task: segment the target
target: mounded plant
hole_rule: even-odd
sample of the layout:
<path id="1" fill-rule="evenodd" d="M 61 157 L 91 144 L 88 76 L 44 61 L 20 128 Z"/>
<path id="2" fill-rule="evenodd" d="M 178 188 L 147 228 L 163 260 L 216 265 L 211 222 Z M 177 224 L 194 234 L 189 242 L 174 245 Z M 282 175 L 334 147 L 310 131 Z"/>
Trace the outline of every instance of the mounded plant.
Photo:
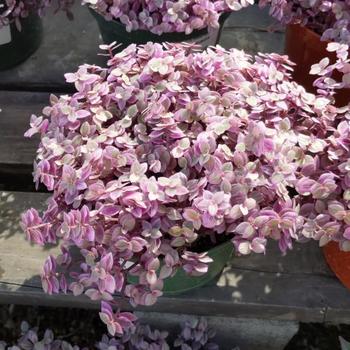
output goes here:
<path id="1" fill-rule="evenodd" d="M 67 82 L 74 84 L 77 91 L 73 95 L 51 96 L 50 106 L 44 108 L 42 117 L 32 116 L 28 137 L 37 133 L 41 135 L 34 172 L 35 182 L 44 184 L 52 194 L 46 210 L 41 214 L 35 209 L 30 209 L 22 215 L 22 225 L 29 241 L 42 245 L 60 241 L 62 252 L 58 257 L 50 256 L 44 264 L 42 275 L 43 288 L 48 293 L 71 292 L 75 295 L 85 294 L 92 299 L 102 301 L 101 318 L 111 334 L 122 333 L 131 327 L 135 319 L 132 314 L 113 310 L 115 292 L 124 297 L 133 305 L 153 305 L 161 294 L 164 282 L 180 268 L 193 277 L 205 274 L 211 261 L 206 251 L 221 242 L 231 240 L 239 254 L 264 253 L 268 239 L 277 240 L 283 253 L 292 248 L 292 240 L 318 239 L 322 245 L 331 240 L 337 241 L 343 249 L 350 249 L 350 218 L 349 111 L 335 107 L 330 96 L 308 94 L 304 88 L 291 80 L 291 64 L 286 56 L 261 54 L 253 57 L 234 49 L 227 51 L 218 46 L 199 52 L 194 44 L 149 44 L 141 46 L 132 45 L 120 53 L 113 54 L 113 45 L 101 47 L 109 57 L 107 67 L 84 64 L 74 73 L 65 74 Z M 129 282 L 129 276 L 136 278 L 136 282 Z"/>

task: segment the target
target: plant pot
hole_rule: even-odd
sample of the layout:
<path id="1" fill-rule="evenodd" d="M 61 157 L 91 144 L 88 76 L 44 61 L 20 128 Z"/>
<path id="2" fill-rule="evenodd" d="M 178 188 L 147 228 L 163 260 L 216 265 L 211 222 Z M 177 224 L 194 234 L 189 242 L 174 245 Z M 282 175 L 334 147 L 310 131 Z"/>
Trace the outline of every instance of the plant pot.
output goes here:
<path id="1" fill-rule="evenodd" d="M 228 241 L 213 248 L 209 250 L 208 254 L 213 260 L 213 262 L 209 264 L 208 271 L 205 275 L 194 277 L 187 275 L 185 271 L 181 268 L 178 269 L 173 277 L 168 278 L 164 280 L 163 295 L 175 295 L 190 291 L 197 288 L 201 287 L 207 284 L 220 274 L 227 263 L 230 259 L 233 253 L 234 247 L 231 241 Z M 137 284 L 138 278 L 133 276 L 129 276 L 128 279 L 129 283 Z"/>
<path id="2" fill-rule="evenodd" d="M 209 33 L 207 29 L 197 30 L 188 35 L 181 33 L 165 33 L 161 35 L 154 34 L 149 31 L 143 30 L 138 30 L 130 32 L 126 31 L 125 25 L 116 20 L 108 21 L 101 15 L 89 7 L 90 12 L 97 21 L 104 43 L 108 44 L 115 41 L 122 46 L 118 47 L 119 52 L 131 44 L 145 44 L 148 42 L 160 43 L 167 42 L 195 42 L 199 44 L 204 48 L 211 45 L 215 45 L 218 43 L 223 25 L 225 21 L 228 17 L 230 13 L 224 13 L 220 19 L 220 28 Z"/>
<path id="3" fill-rule="evenodd" d="M 11 24 L 0 29 L 0 70 L 4 70 L 13 67 L 26 60 L 30 55 L 34 53 L 41 43 L 43 30 L 42 29 L 42 23 L 40 17 L 35 14 L 30 14 L 28 17 L 21 19 L 21 23 L 22 27 L 20 32 L 14 23 Z"/>
<path id="4" fill-rule="evenodd" d="M 326 260 L 329 266 L 334 273 L 344 286 L 350 289 L 350 252 L 345 252 L 340 250 L 338 242 L 331 242 L 323 247 L 323 252 Z"/>
<path id="5" fill-rule="evenodd" d="M 335 54 L 331 53 L 326 50 L 328 42 L 322 41 L 319 35 L 306 27 L 299 25 L 288 25 L 286 32 L 285 52 L 296 65 L 294 69 L 293 77 L 295 81 L 304 86 L 307 91 L 315 93 L 316 90 L 313 83 L 317 76 L 309 74 L 312 65 L 319 62 L 326 57 L 330 58 L 331 62 L 335 62 L 336 57 Z M 335 97 L 338 106 L 343 106 L 350 102 L 350 89 L 343 89 L 338 91 Z M 333 77 L 336 79 L 341 77 Z"/>

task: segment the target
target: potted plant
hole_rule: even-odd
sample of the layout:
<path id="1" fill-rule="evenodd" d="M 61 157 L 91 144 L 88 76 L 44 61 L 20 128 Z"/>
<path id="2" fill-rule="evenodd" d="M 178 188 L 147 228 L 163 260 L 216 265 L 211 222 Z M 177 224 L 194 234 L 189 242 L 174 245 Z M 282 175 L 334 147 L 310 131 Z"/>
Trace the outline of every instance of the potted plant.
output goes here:
<path id="1" fill-rule="evenodd" d="M 277 240 L 283 253 L 292 248 L 292 240 L 319 239 L 323 244 L 332 238 L 347 248 L 344 218 L 334 211 L 344 202 L 341 196 L 346 187 L 348 154 L 346 139 L 349 133 L 347 120 L 341 121 L 347 114 L 334 106 L 331 98 L 307 93 L 304 88 L 291 80 L 291 63 L 286 56 L 260 54 L 254 58 L 237 49 L 227 51 L 220 47 L 199 51 L 197 46 L 186 44 L 148 44 L 139 46 L 133 45 L 114 55 L 112 45 L 101 46 L 109 56 L 107 68 L 84 64 L 76 73 L 65 74 L 67 82 L 75 84 L 77 92 L 71 96 L 51 97 L 51 105 L 43 109 L 43 116 L 33 116 L 26 136 L 41 133 L 34 173 L 36 183 L 42 182 L 53 193 L 43 214 L 32 208 L 22 215 L 22 226 L 29 241 L 42 245 L 61 241 L 62 254 L 56 257 L 50 256 L 44 264 L 42 275 L 43 288 L 48 293 L 71 292 L 75 295 L 85 294 L 93 300 L 102 300 L 101 318 L 108 326 L 111 333 L 121 333 L 131 325 L 134 318 L 128 314 L 112 311 L 115 293 L 121 294 L 133 305 L 152 305 L 163 292 L 174 293 L 198 287 L 218 273 L 230 257 L 234 245 L 238 254 L 264 253 L 268 238 Z M 325 228 L 319 226 L 326 220 Z"/>
<path id="2" fill-rule="evenodd" d="M 338 105 L 344 105 L 350 102 L 350 97 L 349 80 L 347 76 L 343 79 L 343 74 L 348 72 L 347 64 L 341 56 L 344 56 L 344 51 L 341 44 L 348 45 L 350 42 L 350 5 L 349 1 L 337 0 L 326 1 L 322 0 L 308 0 L 304 1 L 298 0 L 288 1 L 260 0 L 260 6 L 265 6 L 270 5 L 270 14 L 281 22 L 287 25 L 285 52 L 296 65 L 294 69 L 294 79 L 310 91 L 316 91 L 319 82 L 315 81 L 315 77 L 309 73 L 313 66 L 321 61 L 321 69 L 315 67 L 313 71 L 318 73 L 322 71 L 329 78 L 336 81 L 336 84 L 328 80 L 325 85 L 333 84 L 338 91 L 336 95 L 336 100 Z M 328 43 L 334 43 L 332 48 L 328 49 Z"/>
<path id="3" fill-rule="evenodd" d="M 40 44 L 42 39 L 42 23 L 40 17 L 43 13 L 46 7 L 50 5 L 52 0 L 47 1 L 43 0 L 0 0 L 0 70 L 4 70 L 17 65 L 25 60 L 36 51 Z M 58 0 L 58 8 L 67 11 L 73 0 Z"/>
<path id="4" fill-rule="evenodd" d="M 330 1 L 286 1 L 260 0 L 260 6 L 271 5 L 270 13 L 287 26 L 286 39 L 286 52 L 292 60 L 296 62 L 294 78 L 310 91 L 318 89 L 324 94 L 333 95 L 338 106 L 348 105 L 350 101 L 349 47 L 350 39 L 350 5 L 349 1 L 334 0 Z M 327 263 L 344 285 L 350 288 L 350 254 L 348 244 L 344 252 L 336 242 L 329 242 L 323 249 Z M 341 207 L 344 207 L 344 218 L 348 208 L 348 199 L 346 190 L 343 195 Z M 319 76 L 315 81 L 315 75 Z M 338 189 L 341 195 L 342 190 Z"/>
<path id="5" fill-rule="evenodd" d="M 91 12 L 97 21 L 104 41 L 107 44 L 115 41 L 120 44 L 120 50 L 131 44 L 145 44 L 148 42 L 178 42 L 189 41 L 199 43 L 204 47 L 217 44 L 220 36 L 220 32 L 229 13 L 229 11 L 238 10 L 253 3 L 255 0 L 202 0 L 176 1 L 154 0 L 149 1 L 133 0 L 128 0 L 111 2 L 104 0 L 82 0 L 82 3 L 89 5 Z"/>

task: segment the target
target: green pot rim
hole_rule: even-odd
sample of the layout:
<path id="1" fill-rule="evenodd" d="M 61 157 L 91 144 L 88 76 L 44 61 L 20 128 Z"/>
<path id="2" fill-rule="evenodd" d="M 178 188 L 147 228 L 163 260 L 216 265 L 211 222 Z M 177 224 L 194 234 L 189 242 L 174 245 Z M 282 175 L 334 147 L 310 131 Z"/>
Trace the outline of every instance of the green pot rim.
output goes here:
<path id="1" fill-rule="evenodd" d="M 188 292 L 195 289 L 202 287 L 210 282 L 221 273 L 227 262 L 231 259 L 234 249 L 233 243 L 230 240 L 212 248 L 208 251 L 208 255 L 215 261 L 209 264 L 208 272 L 201 276 L 189 276 L 182 268 L 178 268 L 173 277 L 168 278 L 164 280 L 163 296 L 173 296 Z M 182 283 L 186 284 L 188 286 L 177 289 L 175 289 L 171 286 L 179 280 L 180 279 Z M 128 283 L 136 284 L 138 278 L 133 276 L 128 276 Z M 220 259 L 216 259 L 216 257 L 220 257 Z"/>

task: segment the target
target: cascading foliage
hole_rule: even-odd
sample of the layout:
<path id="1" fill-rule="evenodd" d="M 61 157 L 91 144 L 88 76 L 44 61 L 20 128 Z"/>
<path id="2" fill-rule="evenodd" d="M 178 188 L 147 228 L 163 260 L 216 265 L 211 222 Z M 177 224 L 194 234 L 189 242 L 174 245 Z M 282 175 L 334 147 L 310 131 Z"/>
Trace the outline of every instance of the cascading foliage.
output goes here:
<path id="1" fill-rule="evenodd" d="M 130 328 L 135 318 L 132 314 L 112 310 L 115 293 L 119 293 L 133 305 L 153 305 L 162 293 L 163 281 L 181 267 L 192 276 L 205 274 L 211 261 L 206 252 L 198 249 L 204 241 L 232 240 L 239 254 L 264 253 L 268 239 L 277 240 L 283 253 L 292 247 L 292 240 L 318 239 L 322 245 L 334 239 L 344 249 L 350 249 L 350 217 L 349 110 L 335 107 L 331 97 L 307 93 L 304 88 L 291 80 L 291 64 L 286 56 L 258 54 L 255 58 L 235 49 L 227 51 L 218 46 L 201 52 L 193 44 L 149 44 L 141 46 L 132 45 L 114 56 L 110 45 L 101 47 L 110 55 L 106 68 L 90 65 L 82 65 L 76 73 L 66 74 L 67 82 L 74 84 L 77 92 L 72 95 L 51 96 L 51 105 L 43 109 L 43 116 L 33 116 L 26 136 L 41 135 L 34 172 L 35 181 L 43 183 L 52 194 L 42 215 L 32 208 L 22 215 L 22 225 L 29 241 L 42 245 L 59 241 L 63 253 L 56 257 L 50 256 L 45 263 L 42 275 L 43 288 L 49 293 L 72 291 L 76 295 L 85 294 L 92 299 L 102 301 L 101 319 L 106 323 L 111 334 Z M 128 283 L 128 275 L 137 276 L 138 284 Z M 70 254 L 73 247 L 78 248 L 78 253 Z"/>

